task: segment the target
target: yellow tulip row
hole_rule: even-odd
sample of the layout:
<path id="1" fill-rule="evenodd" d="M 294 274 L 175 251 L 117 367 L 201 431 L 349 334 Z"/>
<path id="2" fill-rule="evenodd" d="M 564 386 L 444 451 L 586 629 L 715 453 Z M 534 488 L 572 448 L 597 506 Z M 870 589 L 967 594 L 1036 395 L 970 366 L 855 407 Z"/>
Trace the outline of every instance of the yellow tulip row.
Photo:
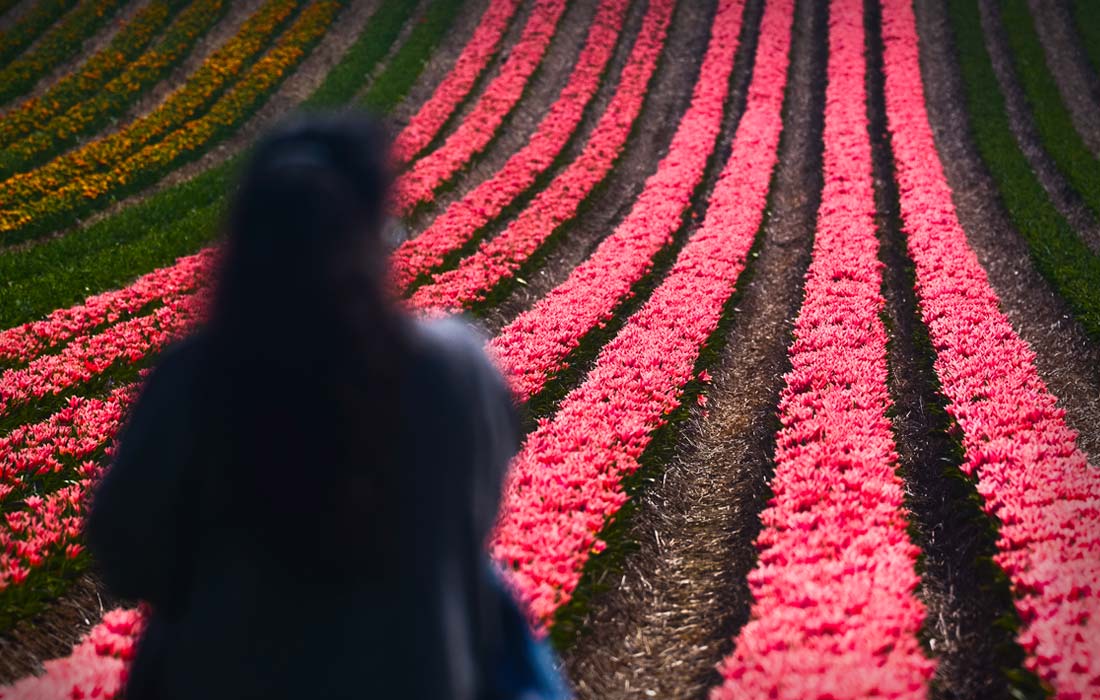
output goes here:
<path id="1" fill-rule="evenodd" d="M 183 162 L 198 156 L 219 139 L 230 133 L 260 105 L 264 99 L 301 60 L 312 46 L 323 36 L 344 4 L 343 0 L 321 0 L 305 9 L 267 54 L 251 66 L 236 85 L 217 100 L 208 112 L 201 117 L 187 121 L 155 143 L 129 148 L 126 157 L 119 158 L 107 169 L 90 168 L 76 176 L 67 177 L 57 182 L 47 195 L 18 206 L 5 206 L 0 212 L 0 231 L 6 243 L 25 238 L 36 233 L 70 223 L 84 213 L 104 205 L 115 197 L 153 182 Z"/>
<path id="2" fill-rule="evenodd" d="M 95 132 L 124 111 L 141 95 L 160 80 L 192 50 L 195 44 L 223 15 L 229 4 L 227 0 L 196 0 L 181 12 L 158 43 L 146 51 L 116 76 L 104 83 L 94 78 L 106 71 L 99 70 L 83 77 L 79 90 L 84 94 L 63 107 L 48 94 L 40 100 L 29 102 L 0 120 L 0 142 L 14 141 L 0 152 L 0 178 L 28 170 L 75 143 L 80 136 Z"/>
<path id="3" fill-rule="evenodd" d="M 77 70 L 64 76 L 40 96 L 28 98 L 5 111 L 0 119 L 0 145 L 6 145 L 33 132 L 57 114 L 90 97 L 103 88 L 105 83 L 127 67 L 164 27 L 181 4 L 180 0 L 154 0 L 139 11 L 119 32 L 109 44 L 83 62 Z"/>
<path id="4" fill-rule="evenodd" d="M 165 136 L 203 112 L 240 76 L 242 71 L 270 44 L 274 36 L 296 9 L 297 3 L 292 0 L 268 0 L 242 26 L 235 36 L 209 56 L 196 71 L 155 110 L 125 126 L 117 132 L 94 140 L 53 160 L 37 169 L 10 177 L 0 184 L 0 205 L 5 209 L 34 201 L 86 175 L 115 166 L 143 147 Z"/>

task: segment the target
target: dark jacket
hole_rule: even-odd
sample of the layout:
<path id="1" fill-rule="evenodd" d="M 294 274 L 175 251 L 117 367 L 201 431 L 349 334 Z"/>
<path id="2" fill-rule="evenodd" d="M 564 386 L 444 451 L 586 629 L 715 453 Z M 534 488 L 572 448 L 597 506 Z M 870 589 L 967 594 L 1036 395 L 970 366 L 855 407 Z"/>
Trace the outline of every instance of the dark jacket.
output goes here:
<path id="1" fill-rule="evenodd" d="M 130 675 L 129 698 L 421 698 L 435 700 L 555 699 L 566 697 L 545 645 L 532 639 L 524 620 L 488 562 L 483 545 L 495 518 L 507 463 L 519 447 L 517 415 L 505 383 L 483 353 L 483 340 L 457 321 L 417 324 L 410 360 L 402 366 L 395 428 L 401 468 L 391 481 L 384 512 L 390 525 L 382 535 L 393 546 L 378 552 L 367 544 L 380 533 L 359 532 L 354 521 L 341 528 L 322 518 L 289 523 L 305 536 L 273 548 L 269 531 L 289 524 L 256 522 L 245 504 L 227 502 L 218 439 L 209 439 L 212 418 L 199 381 L 204 339 L 196 337 L 167 352 L 148 380 L 119 443 L 116 459 L 96 492 L 87 526 L 88 542 L 108 587 L 119 596 L 149 601 L 153 613 Z M 325 464 L 302 464 L 303 479 L 325 478 Z M 357 484 L 351 480 L 338 491 L 358 500 Z M 317 513 L 316 504 L 303 504 L 302 511 Z M 335 559 L 324 552 L 346 553 Z"/>

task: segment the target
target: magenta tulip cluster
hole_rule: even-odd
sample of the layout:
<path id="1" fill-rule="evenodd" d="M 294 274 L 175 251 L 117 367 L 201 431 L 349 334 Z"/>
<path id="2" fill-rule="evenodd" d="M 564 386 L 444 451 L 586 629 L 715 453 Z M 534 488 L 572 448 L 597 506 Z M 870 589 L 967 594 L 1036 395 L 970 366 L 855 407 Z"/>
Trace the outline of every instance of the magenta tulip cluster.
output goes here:
<path id="1" fill-rule="evenodd" d="M 489 345 L 519 395 L 529 396 L 539 391 L 549 378 L 566 366 L 566 359 L 589 331 L 608 321 L 632 288 L 651 269 L 653 257 L 672 241 L 705 171 L 707 161 L 715 148 L 729 91 L 734 56 L 738 47 L 743 0 L 723 0 L 716 11 L 709 43 L 689 107 L 681 119 L 666 154 L 621 223 L 567 279 L 507 326 Z"/>
<path id="2" fill-rule="evenodd" d="M 907 536 L 903 489 L 888 412 L 891 404 L 887 383 L 887 333 L 880 316 L 884 308 L 876 227 L 870 139 L 866 107 L 863 11 L 862 0 L 832 0 L 830 9 L 829 46 L 824 131 L 824 182 L 810 267 L 789 356 L 791 364 L 780 399 L 772 498 L 761 516 L 763 527 L 757 541 L 759 559 L 748 580 L 754 602 L 750 620 L 737 637 L 734 652 L 720 665 L 724 683 L 710 695 L 713 699 L 760 698 L 859 700 L 867 698 L 923 698 L 935 664 L 925 657 L 918 640 L 925 609 L 914 594 L 919 582 L 915 567 L 919 550 Z"/>
<path id="3" fill-rule="evenodd" d="M 912 7 L 906 0 L 883 0 L 887 113 L 895 158 L 901 206 L 923 319 L 936 352 L 935 368 L 951 413 L 961 431 L 965 457 L 962 469 L 975 478 L 987 512 L 1000 521 L 997 561 L 1010 577 L 1023 627 L 1018 638 L 1028 656 L 1028 665 L 1053 687 L 1057 698 L 1072 700 L 1096 697 L 1100 690 L 1100 472 L 1088 462 L 1055 399 L 1037 373 L 1033 352 L 1012 328 L 958 220 L 928 120 L 921 77 L 918 39 Z"/>
<path id="4" fill-rule="evenodd" d="M 587 39 L 567 83 L 525 146 L 511 156 L 501 169 L 450 206 L 421 233 L 398 248 L 393 255 L 394 277 L 399 288 L 405 289 L 418 277 L 443 263 L 447 254 L 456 250 L 472 237 L 476 231 L 494 219 L 521 194 L 533 185 L 536 178 L 551 166 L 579 125 L 586 109 L 596 92 L 619 37 L 628 5 L 627 0 L 608 0 L 600 5 L 589 29 Z"/>
<path id="5" fill-rule="evenodd" d="M 540 65 L 567 5 L 566 0 L 536 0 L 534 8 L 521 36 L 510 52 L 500 71 L 487 87 L 475 105 L 439 148 L 423 156 L 400 178 L 396 202 L 400 212 L 409 212 L 419 204 L 431 201 L 436 190 L 486 147 L 523 94 L 531 76 Z"/>
<path id="6" fill-rule="evenodd" d="M 782 126 L 782 107 L 787 73 L 793 1 L 776 0 L 765 10 L 753 79 L 731 154 L 710 197 L 704 223 L 691 237 L 660 286 L 601 353 L 583 384 L 567 395 L 555 417 L 544 421 L 528 438 L 509 475 L 502 514 L 492 542 L 493 553 L 511 573 L 511 580 L 540 626 L 547 625 L 556 610 L 571 599 L 588 558 L 605 547 L 598 535 L 627 500 L 621 481 L 639 468 L 639 460 L 656 431 L 679 405 L 686 385 L 694 378 L 701 349 L 718 326 L 724 306 L 732 294 L 762 220 Z M 734 0 L 722 3 L 709 50 L 732 61 L 728 38 L 737 34 L 742 4 Z"/>
<path id="7" fill-rule="evenodd" d="M 477 27 L 449 72 L 435 89 L 432 95 L 419 109 L 395 140 L 393 150 L 395 160 L 399 163 L 407 163 L 430 144 L 461 102 L 466 97 L 489 62 L 496 53 L 499 44 L 521 0 L 491 0 L 489 6 L 481 17 Z"/>

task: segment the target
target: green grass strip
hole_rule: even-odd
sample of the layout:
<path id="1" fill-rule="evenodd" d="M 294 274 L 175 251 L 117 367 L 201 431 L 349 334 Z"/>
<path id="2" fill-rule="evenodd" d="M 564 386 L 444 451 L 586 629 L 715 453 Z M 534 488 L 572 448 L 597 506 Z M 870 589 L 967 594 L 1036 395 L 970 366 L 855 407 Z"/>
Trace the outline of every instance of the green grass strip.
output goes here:
<path id="1" fill-rule="evenodd" d="M 1083 46 L 1095 71 L 1100 75 L 1100 3 L 1095 0 L 1074 0 L 1072 4 L 1073 15 L 1077 29 L 1081 37 Z"/>
<path id="2" fill-rule="evenodd" d="M 303 108 L 321 109 L 341 106 L 347 103 L 364 84 L 377 65 L 387 54 L 416 8 L 419 0 L 385 0 L 370 18 L 366 27 L 338 64 L 330 71 L 321 85 L 301 104 Z"/>
<path id="3" fill-rule="evenodd" d="M 0 72 L 0 102 L 7 101 L 26 93 L 45 75 L 64 62 L 76 56 L 88 39 L 109 21 L 123 4 L 125 0 L 82 0 L 79 5 L 51 28 L 34 47 L 12 62 Z"/>
<path id="4" fill-rule="evenodd" d="M 1045 148 L 1069 183 L 1095 215 L 1100 216 L 1100 163 L 1091 153 L 1073 124 L 1072 118 L 1062 99 L 1055 80 L 1046 62 L 1043 48 L 1033 22 L 1026 0 L 1001 0 L 1002 22 L 1008 38 L 1015 71 L 1026 96 L 1040 137 Z"/>
<path id="5" fill-rule="evenodd" d="M 90 295 L 123 286 L 140 275 L 173 262 L 177 257 L 195 252 L 216 238 L 218 221 L 227 191 L 231 189 L 239 156 L 188 180 L 151 195 L 142 201 L 81 230 L 25 248 L 0 252 L 0 328 L 6 328 L 44 316 L 55 309 L 70 306 Z M 346 104 L 362 84 L 349 80 L 348 75 L 368 75 L 369 71 L 363 57 L 375 54 L 374 64 L 388 53 L 389 46 L 379 46 L 398 37 L 391 27 L 373 20 L 397 4 L 415 8 L 416 0 L 386 0 L 368 22 L 353 46 L 306 103 L 314 106 Z M 380 79 L 398 79 L 383 75 Z"/>
<path id="6" fill-rule="evenodd" d="M 407 94 L 424 69 L 432 53 L 453 23 L 464 0 L 435 0 L 427 9 L 424 15 L 411 32 L 406 41 L 391 59 L 379 79 L 374 82 L 360 100 L 362 106 L 375 111 L 388 112 Z"/>
<path id="7" fill-rule="evenodd" d="M 976 0 L 949 0 L 949 10 L 964 87 L 966 107 L 970 118 L 970 128 L 979 152 L 999 191 L 1002 202 L 1014 224 L 1026 241 L 1037 267 L 1067 302 L 1075 316 L 1092 338 L 1100 340 L 1100 261 L 1085 245 L 1051 203 L 1018 146 L 1007 119 L 1005 105 L 985 44 Z"/>
<path id="8" fill-rule="evenodd" d="M 6 31 L 0 33 L 0 68 L 5 67 L 28 46 L 50 27 L 70 8 L 76 4 L 76 0 L 43 0 L 36 3 L 13 25 Z"/>

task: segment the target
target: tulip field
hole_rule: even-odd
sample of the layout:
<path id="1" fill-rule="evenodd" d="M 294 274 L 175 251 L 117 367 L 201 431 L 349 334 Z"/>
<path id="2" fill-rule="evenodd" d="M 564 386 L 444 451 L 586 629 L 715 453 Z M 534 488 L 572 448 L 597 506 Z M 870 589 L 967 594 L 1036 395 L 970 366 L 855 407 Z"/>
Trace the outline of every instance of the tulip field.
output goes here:
<path id="1" fill-rule="evenodd" d="M 109 468 L 117 434 L 159 352 L 203 322 L 224 205 L 246 146 L 267 127 L 296 110 L 366 108 L 384 116 L 394 131 L 395 225 L 407 235 L 391 254 L 393 287 L 413 315 L 463 315 L 478 323 L 525 416 L 525 438 L 507 476 L 500 515 L 488 545 L 538 633 L 551 639 L 578 698 L 932 698 L 1100 699 L 1100 310 L 1100 2 L 1076 0 L 0 0 L 0 699 L 120 698 L 147 610 L 141 601 L 112 599 L 83 543 L 82 525 L 96 481 Z"/>

